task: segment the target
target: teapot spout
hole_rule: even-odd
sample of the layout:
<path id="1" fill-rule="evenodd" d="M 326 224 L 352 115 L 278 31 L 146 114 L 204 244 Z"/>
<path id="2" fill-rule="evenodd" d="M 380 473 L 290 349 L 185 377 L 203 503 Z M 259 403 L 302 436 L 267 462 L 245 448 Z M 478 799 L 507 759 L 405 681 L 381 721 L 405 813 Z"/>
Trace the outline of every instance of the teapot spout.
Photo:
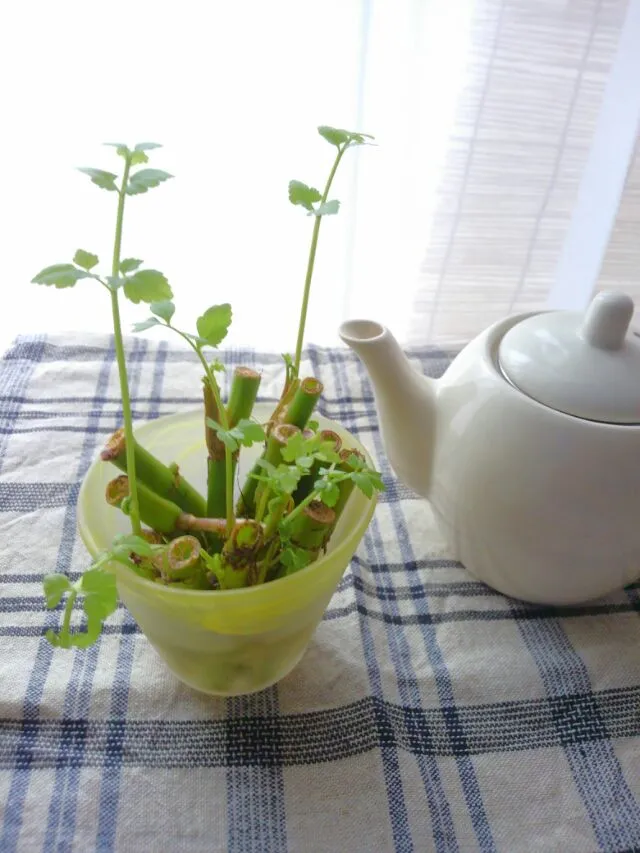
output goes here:
<path id="1" fill-rule="evenodd" d="M 373 385 L 384 448 L 391 467 L 400 480 L 416 493 L 424 497 L 428 495 L 431 477 L 436 421 L 436 381 L 422 376 L 413 368 L 392 333 L 380 324 L 366 320 L 352 320 L 341 324 L 339 331 L 340 339 L 356 352 L 366 367 Z"/>

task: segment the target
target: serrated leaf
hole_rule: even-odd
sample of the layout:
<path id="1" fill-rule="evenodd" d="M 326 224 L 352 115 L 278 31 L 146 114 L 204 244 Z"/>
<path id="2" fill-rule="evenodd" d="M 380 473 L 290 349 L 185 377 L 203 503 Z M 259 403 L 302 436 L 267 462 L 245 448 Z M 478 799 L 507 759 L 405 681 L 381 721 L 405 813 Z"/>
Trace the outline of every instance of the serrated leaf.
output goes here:
<path id="1" fill-rule="evenodd" d="M 150 305 L 150 309 L 153 314 L 163 319 L 167 323 L 169 324 L 175 312 L 175 306 L 171 300 L 163 300 L 165 301 L 153 302 Z"/>
<path id="2" fill-rule="evenodd" d="M 281 563 L 285 566 L 287 576 L 309 565 L 311 561 L 311 556 L 308 551 L 293 545 L 289 545 L 282 553 L 280 559 Z"/>
<path id="3" fill-rule="evenodd" d="M 51 609 L 56 607 L 60 602 L 64 594 L 72 588 L 72 586 L 67 576 L 59 573 L 52 573 L 44 577 L 43 582 L 43 588 L 47 608 Z"/>
<path id="4" fill-rule="evenodd" d="M 234 430 L 226 430 L 217 422 L 210 418 L 206 418 L 206 422 L 207 426 L 214 430 L 218 438 L 232 453 L 239 449 L 238 439 L 233 435 Z"/>
<path id="5" fill-rule="evenodd" d="M 134 151 L 143 151 L 155 149 L 162 147 L 162 145 L 157 143 L 151 142 L 143 142 L 135 145 Z"/>
<path id="6" fill-rule="evenodd" d="M 265 459 L 259 458 L 261 459 L 256 460 L 256 464 L 261 468 L 266 471 L 269 476 L 274 477 L 276 473 L 276 467 L 271 463 Z"/>
<path id="7" fill-rule="evenodd" d="M 128 554 L 132 552 L 140 556 L 150 556 L 154 553 L 152 544 L 142 537 L 132 534 L 125 534 L 115 538 L 113 544 L 113 550 L 124 551 Z"/>
<path id="8" fill-rule="evenodd" d="M 337 214 L 339 212 L 340 202 L 334 199 L 322 204 L 317 207 L 313 209 L 312 214 L 316 216 L 333 215 Z"/>
<path id="9" fill-rule="evenodd" d="M 131 165 L 137 165 L 149 162 L 148 161 L 148 156 L 142 151 L 134 151 L 131 155 Z"/>
<path id="10" fill-rule="evenodd" d="M 289 184 L 288 192 L 290 202 L 295 205 L 300 205 L 309 211 L 313 211 L 313 204 L 321 201 L 322 196 L 318 190 L 303 183 L 293 179 Z"/>
<path id="11" fill-rule="evenodd" d="M 81 580 L 81 587 L 84 595 L 83 607 L 88 616 L 102 620 L 115 611 L 117 604 L 117 591 L 115 575 L 101 569 L 90 569 L 83 574 Z"/>
<path id="12" fill-rule="evenodd" d="M 89 176 L 92 182 L 99 187 L 109 191 L 117 191 L 117 187 L 115 183 L 117 175 L 106 171 L 92 168 L 80 167 L 79 171 Z"/>
<path id="13" fill-rule="evenodd" d="M 116 143 L 108 142 L 106 143 L 102 143 L 106 146 L 115 147 L 116 149 L 116 153 L 126 159 L 131 153 L 127 145 L 120 143 Z"/>
<path id="14" fill-rule="evenodd" d="M 306 428 L 314 432 L 318 430 L 319 426 L 319 422 L 316 420 L 310 420 L 307 424 Z"/>
<path id="15" fill-rule="evenodd" d="M 142 260 L 134 258 L 126 258 L 121 261 L 119 267 L 121 273 L 127 274 L 135 270 L 142 264 Z"/>
<path id="16" fill-rule="evenodd" d="M 350 475 L 352 480 L 359 490 L 363 492 L 367 498 L 372 498 L 374 489 L 369 475 L 363 471 L 355 472 Z"/>
<path id="17" fill-rule="evenodd" d="M 224 364 L 218 359 L 217 359 L 210 363 L 210 368 L 215 372 L 224 372 L 226 368 Z"/>
<path id="18" fill-rule="evenodd" d="M 81 249 L 77 249 L 72 262 L 86 271 L 90 270 L 98 264 L 99 259 L 97 255 L 91 253 Z"/>
<path id="19" fill-rule="evenodd" d="M 230 304 L 226 303 L 212 306 L 197 319 L 197 329 L 199 337 L 208 345 L 216 348 L 226 336 L 232 319 L 232 310 Z"/>
<path id="20" fill-rule="evenodd" d="M 321 126 L 317 128 L 319 133 L 329 143 L 339 147 L 350 140 L 350 133 L 342 129 L 335 128 L 328 126 Z"/>
<path id="21" fill-rule="evenodd" d="M 236 426 L 235 429 L 240 431 L 241 435 L 241 442 L 243 446 L 250 447 L 253 443 L 265 441 L 266 437 L 263 427 L 259 424 L 248 419 L 241 419 Z"/>
<path id="22" fill-rule="evenodd" d="M 158 325 L 162 325 L 159 320 L 155 317 L 150 317 L 143 321 L 137 323 L 133 325 L 132 330 L 133 332 L 137 333 L 145 331 L 150 328 Z"/>
<path id="23" fill-rule="evenodd" d="M 125 279 L 124 286 L 124 292 L 126 297 L 135 304 L 141 302 L 152 303 L 171 299 L 173 295 L 171 288 L 166 278 L 160 271 L 150 269 L 136 271 L 132 276 Z"/>
<path id="24" fill-rule="evenodd" d="M 157 187 L 161 183 L 167 180 L 173 176 L 167 172 L 157 169 L 148 168 L 139 171 L 130 175 L 126 190 L 126 194 L 133 195 L 147 192 L 151 188 Z"/>
<path id="25" fill-rule="evenodd" d="M 333 507 L 337 503 L 339 496 L 338 484 L 328 479 L 323 478 L 318 480 L 314 484 L 314 490 L 319 493 L 318 497 L 327 507 Z"/>
<path id="26" fill-rule="evenodd" d="M 58 288 L 73 287 L 79 279 L 93 277 L 92 274 L 71 264 L 57 264 L 45 268 L 38 273 L 31 282 L 50 286 L 52 285 Z"/>
<path id="27" fill-rule="evenodd" d="M 304 455 L 306 443 L 302 433 L 296 433 L 288 439 L 281 452 L 282 457 L 285 462 L 294 462 L 298 456 Z"/>

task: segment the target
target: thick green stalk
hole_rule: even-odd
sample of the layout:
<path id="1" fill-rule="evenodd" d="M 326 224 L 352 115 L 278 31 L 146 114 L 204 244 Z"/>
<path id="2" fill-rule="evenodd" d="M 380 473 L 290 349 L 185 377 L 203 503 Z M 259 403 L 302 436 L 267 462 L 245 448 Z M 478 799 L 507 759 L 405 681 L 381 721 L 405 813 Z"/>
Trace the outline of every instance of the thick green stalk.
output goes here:
<path id="1" fill-rule="evenodd" d="M 300 317 L 293 372 L 294 378 L 298 378 L 302 351 L 311 285 L 314 267 L 321 220 L 323 216 L 315 216 L 310 251 L 309 255 Z M 339 150 L 328 178 L 320 204 L 322 205 L 326 203 L 332 182 L 342 157 L 348 145 L 344 144 Z"/>
<path id="2" fill-rule="evenodd" d="M 137 442 L 134 437 L 134 454 L 136 477 L 137 482 L 142 483 L 159 495 L 173 501 L 184 511 L 199 516 L 207 515 L 205 500 L 192 485 L 181 476 L 177 467 L 165 465 Z M 110 437 L 101 454 L 102 460 L 111 462 L 123 472 L 127 472 L 126 451 L 126 442 L 124 430 L 120 429 Z"/>
<path id="3" fill-rule="evenodd" d="M 125 356 L 121 325 L 117 289 L 110 289 L 113 325 L 116 356 L 120 385 L 125 436 L 126 440 L 126 457 L 127 473 L 131 479 L 130 513 L 132 532 L 137 535 L 141 535 L 141 527 L 134 453 L 134 442 L 132 416 Z M 131 163 L 128 156 L 125 165 L 121 187 L 119 193 L 112 265 L 112 278 L 115 282 L 119 275 L 124 207 L 126 191 Z"/>
<path id="4" fill-rule="evenodd" d="M 143 484 L 138 483 L 138 496 L 139 524 L 140 519 L 153 530 L 166 535 L 171 535 L 179 528 L 179 520 L 183 513 L 178 505 L 158 495 Z M 106 489 L 106 500 L 109 505 L 121 508 L 125 513 L 130 515 L 132 509 L 131 488 L 131 481 L 127 475 L 122 475 L 109 482 Z"/>
<path id="5" fill-rule="evenodd" d="M 223 574 L 225 588 L 239 588 L 252 585 L 257 577 L 257 558 L 264 541 L 262 524 L 248 520 L 236 525 L 231 535 L 226 541 L 222 552 Z"/>
<path id="6" fill-rule="evenodd" d="M 289 535 L 294 545 L 308 551 L 313 561 L 326 545 L 332 528 L 335 523 L 335 511 L 319 501 L 315 500 L 307 505 L 302 512 L 298 514 L 289 527 Z"/>
<path id="7" fill-rule="evenodd" d="M 287 424 L 292 424 L 302 429 L 305 427 L 323 391 L 323 384 L 318 380 L 313 377 L 306 377 L 299 385 L 296 390 L 292 400 L 289 404 L 283 417 L 283 422 Z"/>

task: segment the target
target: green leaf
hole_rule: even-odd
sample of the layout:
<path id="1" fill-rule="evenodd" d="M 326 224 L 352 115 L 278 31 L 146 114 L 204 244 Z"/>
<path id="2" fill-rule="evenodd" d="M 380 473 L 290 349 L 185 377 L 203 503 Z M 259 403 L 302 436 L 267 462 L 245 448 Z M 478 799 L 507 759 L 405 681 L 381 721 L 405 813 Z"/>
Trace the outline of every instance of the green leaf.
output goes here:
<path id="1" fill-rule="evenodd" d="M 314 483 L 314 491 L 318 492 L 319 499 L 328 507 L 333 507 L 337 502 L 340 494 L 338 484 L 327 478 L 321 478 Z"/>
<path id="2" fill-rule="evenodd" d="M 151 303 L 172 299 L 173 293 L 166 278 L 160 271 L 150 269 L 136 271 L 132 276 L 125 279 L 124 286 L 124 292 L 126 297 L 135 304 L 142 302 Z"/>
<path id="3" fill-rule="evenodd" d="M 334 199 L 325 203 L 320 205 L 312 210 L 312 215 L 316 216 L 333 215 L 337 214 L 339 212 L 340 202 Z"/>
<path id="4" fill-rule="evenodd" d="M 321 126 L 317 128 L 319 133 L 329 143 L 339 147 L 341 145 L 350 141 L 350 133 L 342 129 L 335 128 L 328 126 Z"/>
<path id="5" fill-rule="evenodd" d="M 134 258 L 126 258 L 121 261 L 119 267 L 121 273 L 126 274 L 132 272 L 138 268 L 142 264 L 142 260 Z"/>
<path id="6" fill-rule="evenodd" d="M 169 324 L 175 312 L 175 306 L 171 300 L 163 300 L 165 301 L 151 302 L 150 309 L 153 314 L 162 319 L 168 324 Z"/>
<path id="7" fill-rule="evenodd" d="M 47 608 L 51 609 L 56 607 L 60 602 L 64 594 L 72 588 L 72 586 L 67 576 L 59 573 L 54 573 L 45 576 L 43 580 L 43 586 L 46 604 Z"/>
<path id="8" fill-rule="evenodd" d="M 72 264 L 58 264 L 47 267 L 38 273 L 32 280 L 33 283 L 48 285 L 52 285 L 59 288 L 73 287 L 77 281 L 84 278 L 93 277 L 91 273 L 78 268 Z"/>
<path id="9" fill-rule="evenodd" d="M 287 576 L 296 572 L 310 564 L 311 560 L 311 556 L 308 551 L 293 545 L 289 545 L 281 554 L 280 560 L 283 566 L 285 566 Z"/>
<path id="10" fill-rule="evenodd" d="M 128 554 L 132 552 L 140 556 L 151 556 L 154 552 L 153 546 L 143 537 L 132 534 L 125 534 L 119 536 L 114 539 L 112 549 L 112 553 L 116 551 L 121 552 L 125 552 Z"/>
<path id="11" fill-rule="evenodd" d="M 156 187 L 162 182 L 174 176 L 164 171 L 150 168 L 141 170 L 131 175 L 126 190 L 126 194 L 133 195 L 147 192 L 151 188 Z"/>
<path id="12" fill-rule="evenodd" d="M 210 428 L 214 430 L 220 441 L 234 453 L 239 447 L 237 438 L 233 434 L 234 430 L 226 430 L 217 422 L 210 418 L 206 418 L 206 423 Z"/>
<path id="13" fill-rule="evenodd" d="M 120 143 L 106 142 L 108 143 L 102 143 L 106 146 L 115 147 L 116 149 L 116 153 L 123 158 L 127 158 L 131 153 L 127 145 Z"/>
<path id="14" fill-rule="evenodd" d="M 368 498 L 372 497 L 374 491 L 384 491 L 385 487 L 379 472 L 373 470 L 369 468 L 364 468 L 349 474 L 350 478 L 353 482 Z"/>
<path id="15" fill-rule="evenodd" d="M 86 250 L 78 249 L 75 254 L 73 259 L 73 263 L 85 270 L 88 271 L 97 265 L 99 260 L 97 255 L 84 251 Z"/>
<path id="16" fill-rule="evenodd" d="M 320 202 L 323 197 L 318 190 L 299 181 L 293 180 L 289 184 L 289 199 L 292 204 L 297 205 L 301 205 L 309 211 L 313 210 L 313 203 Z"/>
<path id="17" fill-rule="evenodd" d="M 216 348 L 226 336 L 232 319 L 232 310 L 230 304 L 226 303 L 212 306 L 197 319 L 197 329 L 199 337 L 208 345 Z"/>
<path id="18" fill-rule="evenodd" d="M 300 456 L 305 455 L 306 441 L 301 432 L 291 436 L 287 441 L 281 452 L 282 457 L 285 462 L 293 462 Z"/>
<path id="19" fill-rule="evenodd" d="M 94 618 L 104 619 L 116 610 L 118 598 L 115 576 L 109 572 L 101 569 L 90 569 L 81 576 L 81 587 L 84 594 L 83 607 L 89 617 Z"/>
<path id="20" fill-rule="evenodd" d="M 106 276 L 105 280 L 109 289 L 115 292 L 123 285 L 126 279 L 121 277 Z"/>
<path id="21" fill-rule="evenodd" d="M 78 169 L 83 173 L 88 175 L 93 183 L 99 187 L 109 191 L 118 191 L 115 182 L 118 175 L 98 169 L 82 167 Z"/>
<path id="22" fill-rule="evenodd" d="M 266 437 L 263 427 L 259 424 L 248 419 L 240 419 L 233 432 L 235 436 L 235 431 L 239 431 L 241 435 L 240 440 L 243 446 L 250 447 L 253 443 L 266 441 Z"/>
<path id="23" fill-rule="evenodd" d="M 134 151 L 131 155 L 131 159 L 130 161 L 133 166 L 149 162 L 148 161 L 148 156 L 142 151 Z"/>
<path id="24" fill-rule="evenodd" d="M 224 372 L 226 368 L 224 364 L 218 359 L 217 359 L 210 363 L 210 368 L 215 372 Z"/>
<path id="25" fill-rule="evenodd" d="M 319 422 L 315 420 L 310 420 L 307 424 L 306 428 L 314 432 L 316 432 L 319 428 Z"/>
<path id="26" fill-rule="evenodd" d="M 134 151 L 143 151 L 155 149 L 162 147 L 162 145 L 157 143 L 151 142 L 143 142 L 135 145 Z"/>
<path id="27" fill-rule="evenodd" d="M 136 333 L 145 331 L 150 328 L 158 325 L 162 325 L 159 320 L 155 317 L 150 317 L 145 320 L 137 323 L 133 325 L 132 330 Z"/>

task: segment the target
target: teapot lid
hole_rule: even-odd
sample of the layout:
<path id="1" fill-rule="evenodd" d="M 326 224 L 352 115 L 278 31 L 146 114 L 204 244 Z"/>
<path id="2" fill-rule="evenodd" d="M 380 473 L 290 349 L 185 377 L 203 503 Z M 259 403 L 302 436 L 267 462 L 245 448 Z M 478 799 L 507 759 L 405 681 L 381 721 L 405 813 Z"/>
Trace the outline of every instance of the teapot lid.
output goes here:
<path id="1" fill-rule="evenodd" d="M 517 323 L 502 338 L 499 350 L 499 364 L 504 375 L 519 390 L 543 404 L 558 411 L 584 419 L 619 424 L 640 424 L 640 340 L 627 333 L 634 311 L 634 304 L 630 296 L 615 292 L 601 292 L 594 298 L 585 314 L 567 311 L 546 312 L 532 316 Z"/>

